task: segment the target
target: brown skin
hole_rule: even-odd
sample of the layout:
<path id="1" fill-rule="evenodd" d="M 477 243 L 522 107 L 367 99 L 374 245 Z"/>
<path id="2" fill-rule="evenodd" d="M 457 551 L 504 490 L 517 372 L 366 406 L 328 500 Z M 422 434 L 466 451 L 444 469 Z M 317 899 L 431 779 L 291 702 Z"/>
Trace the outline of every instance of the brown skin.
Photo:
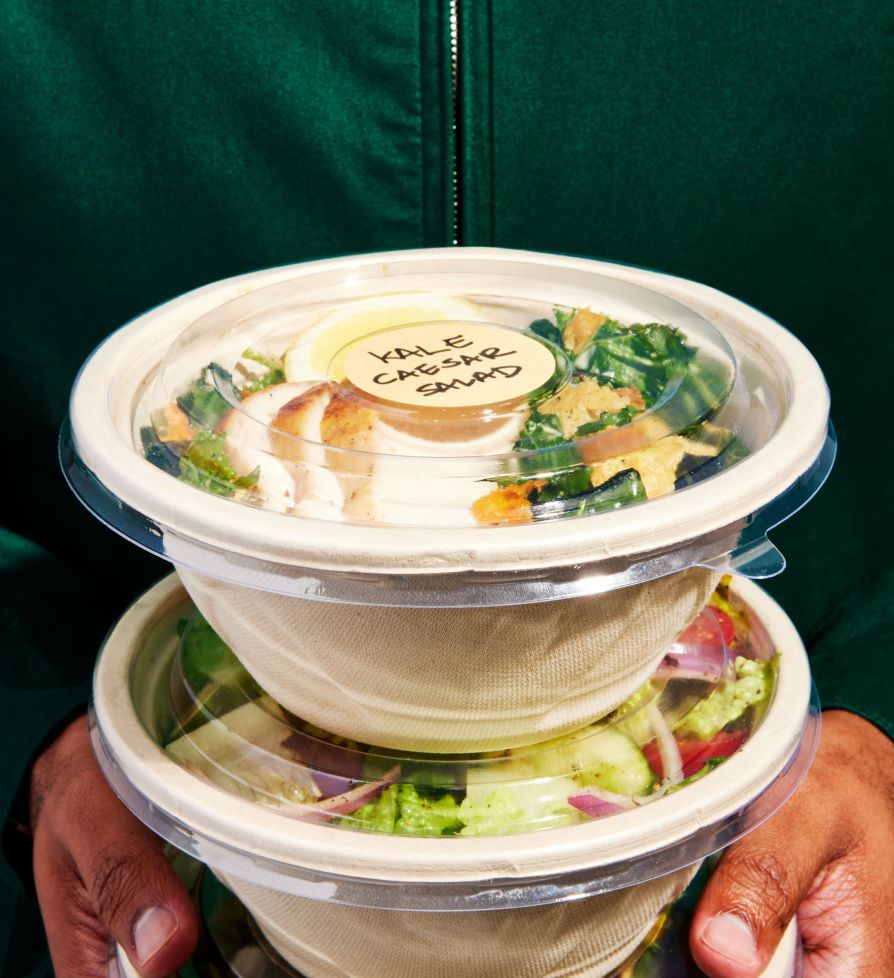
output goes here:
<path id="1" fill-rule="evenodd" d="M 764 968 L 790 917 L 797 911 L 806 953 L 805 978 L 889 978 L 894 975 L 894 930 L 891 926 L 891 907 L 894 894 L 894 744 L 876 727 L 852 714 L 834 710 L 825 714 L 821 744 L 814 764 L 801 787 L 775 816 L 725 853 L 701 900 L 691 931 L 691 946 L 698 963 L 710 978 L 754 978 Z M 161 978 L 187 960 L 196 942 L 197 923 L 190 899 L 161 854 L 159 842 L 126 811 L 105 783 L 92 755 L 83 718 L 74 722 L 37 761 L 32 780 L 32 822 L 35 828 L 35 877 L 57 978 L 106 978 L 110 936 L 125 947 L 146 978 Z M 757 962 L 752 966 L 740 966 L 705 947 L 699 939 L 710 917 L 724 911 L 740 915 L 757 935 Z M 170 940 L 149 962 L 138 962 L 132 939 L 132 928 L 146 907 L 167 906 L 179 926 Z"/>
<path id="2" fill-rule="evenodd" d="M 162 854 L 160 841 L 123 806 L 107 784 L 95 760 L 89 741 L 85 717 L 74 721 L 34 764 L 31 787 L 31 822 L 34 829 L 34 874 L 56 978 L 107 978 L 111 939 L 121 944 L 144 978 L 159 978 L 171 974 L 191 956 L 197 940 L 198 923 L 190 897 Z M 150 907 L 165 907 L 173 914 L 174 935 L 147 961 L 140 961 L 132 938 L 134 925 Z"/>
<path id="3" fill-rule="evenodd" d="M 894 743 L 874 725 L 844 710 L 824 713 L 820 747 L 807 778 L 790 800 L 767 822 L 726 852 L 701 899 L 690 933 L 691 950 L 697 962 L 710 978 L 754 978 L 761 974 L 791 917 L 797 912 L 799 929 L 805 950 L 805 978 L 891 978 L 894 974 L 894 926 L 891 919 L 894 900 Z M 700 939 L 711 916 L 731 912 L 745 921 L 756 936 L 757 949 L 754 963 L 748 967 L 725 958 L 705 946 Z"/>

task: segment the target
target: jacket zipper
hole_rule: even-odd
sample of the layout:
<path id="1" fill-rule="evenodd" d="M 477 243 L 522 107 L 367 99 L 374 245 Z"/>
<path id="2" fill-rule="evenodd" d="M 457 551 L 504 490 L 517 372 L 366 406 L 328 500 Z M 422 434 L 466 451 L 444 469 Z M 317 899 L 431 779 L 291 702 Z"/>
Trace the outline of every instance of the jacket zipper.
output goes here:
<path id="1" fill-rule="evenodd" d="M 450 0 L 449 9 L 450 34 L 451 82 L 451 123 L 452 182 L 451 186 L 452 206 L 452 245 L 459 245 L 461 232 L 460 211 L 460 154 L 459 107 L 460 103 L 459 80 L 460 29 L 459 18 L 459 0 Z"/>

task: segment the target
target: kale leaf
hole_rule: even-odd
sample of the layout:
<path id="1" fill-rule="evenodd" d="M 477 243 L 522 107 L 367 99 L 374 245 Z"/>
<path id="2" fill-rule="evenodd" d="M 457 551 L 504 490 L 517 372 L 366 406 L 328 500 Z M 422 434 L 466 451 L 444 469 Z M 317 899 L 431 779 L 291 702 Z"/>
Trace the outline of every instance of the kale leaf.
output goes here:
<path id="1" fill-rule="evenodd" d="M 580 498 L 580 504 L 573 515 L 583 515 L 621 508 L 647 499 L 646 492 L 638 472 L 634 469 L 627 469 L 618 473 L 602 484 Z"/>
<path id="2" fill-rule="evenodd" d="M 638 472 L 633 469 L 623 470 L 596 488 L 591 488 L 589 467 L 583 466 L 554 477 L 541 489 L 533 489 L 529 495 L 534 519 L 550 519 L 558 516 L 580 516 L 615 509 L 646 500 L 647 496 Z"/>
<path id="3" fill-rule="evenodd" d="M 218 383 L 222 382 L 235 390 L 232 383 L 232 375 L 217 364 L 211 364 L 202 370 L 200 375 L 176 401 L 195 427 L 211 432 L 232 405 L 218 390 Z"/>
<path id="4" fill-rule="evenodd" d="M 632 405 L 628 405 L 615 412 L 602 412 L 597 420 L 586 423 L 578 427 L 573 438 L 580 438 L 597 433 L 609 427 L 620 427 L 630 422 L 640 411 Z"/>
<path id="5" fill-rule="evenodd" d="M 607 320 L 594 334 L 574 360 L 575 370 L 616 387 L 631 387 L 640 391 L 647 408 L 653 405 L 673 375 L 684 370 L 694 351 L 685 344 L 679 331 L 667 325 L 655 323 L 624 326 L 614 320 Z"/>
<path id="6" fill-rule="evenodd" d="M 185 454 L 180 459 L 179 478 L 183 481 L 221 496 L 229 497 L 238 489 L 249 488 L 257 483 L 260 473 L 257 467 L 251 472 L 240 477 L 236 474 L 226 450 L 226 433 L 213 433 L 201 430 L 194 438 Z"/>
<path id="7" fill-rule="evenodd" d="M 531 323 L 527 328 L 526 332 L 546 340 L 555 345 L 560 349 L 564 348 L 562 331 L 550 321 L 546 319 L 540 319 Z"/>
<path id="8" fill-rule="evenodd" d="M 240 389 L 242 395 L 259 391 L 276 384 L 282 383 L 286 380 L 282 358 L 265 355 L 248 347 L 242 354 L 243 358 L 257 362 L 268 369 L 261 375 L 247 375 L 253 378 Z"/>
<path id="9" fill-rule="evenodd" d="M 140 436 L 145 457 L 154 465 L 171 475 L 178 476 L 180 471 L 180 456 L 168 445 L 159 439 L 153 426 L 145 426 L 140 429 Z"/>

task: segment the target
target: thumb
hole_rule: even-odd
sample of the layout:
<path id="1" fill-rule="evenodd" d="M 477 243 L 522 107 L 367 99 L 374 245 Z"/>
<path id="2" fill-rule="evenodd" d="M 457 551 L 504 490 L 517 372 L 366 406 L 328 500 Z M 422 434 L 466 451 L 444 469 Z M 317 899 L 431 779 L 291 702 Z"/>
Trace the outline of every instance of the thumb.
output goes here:
<path id="1" fill-rule="evenodd" d="M 94 759 L 87 736 L 86 722 L 81 718 L 64 733 L 35 769 L 35 777 L 50 787 L 32 792 L 41 804 L 33 804 L 35 830 L 34 872 L 56 974 L 63 978 L 91 978 L 105 974 L 110 939 L 121 945 L 139 973 L 147 978 L 160 978 L 175 971 L 190 957 L 198 937 L 197 916 L 191 898 L 163 854 L 161 841 L 129 812 L 109 787 Z"/>
<path id="2" fill-rule="evenodd" d="M 107 934 L 125 950 L 130 960 L 144 978 L 162 978 L 178 969 L 190 956 L 195 946 L 198 931 L 195 911 L 188 893 L 165 857 L 159 840 L 140 823 L 112 796 L 109 800 L 115 807 L 103 806 L 102 817 L 92 834 L 73 841 L 71 852 L 78 873 L 98 921 Z"/>
<path id="3" fill-rule="evenodd" d="M 757 978 L 768 965 L 787 927 L 822 869 L 833 856 L 820 825 L 811 828 L 793 807 L 786 807 L 744 839 L 727 850 L 711 878 L 699 903 L 690 932 L 690 948 L 698 966 L 711 978 Z"/>

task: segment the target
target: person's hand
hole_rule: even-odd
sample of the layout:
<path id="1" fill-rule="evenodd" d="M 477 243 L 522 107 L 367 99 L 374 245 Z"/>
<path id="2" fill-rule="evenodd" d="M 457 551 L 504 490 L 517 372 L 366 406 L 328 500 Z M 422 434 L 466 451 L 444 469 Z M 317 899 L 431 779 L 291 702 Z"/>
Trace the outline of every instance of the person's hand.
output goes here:
<path id="1" fill-rule="evenodd" d="M 191 899 L 162 854 L 160 841 L 127 811 L 108 786 L 93 756 L 85 717 L 74 721 L 35 762 L 31 780 L 31 822 L 34 834 L 34 876 L 56 978 L 105 978 L 116 971 L 109 966 L 112 940 L 124 947 L 132 963 L 145 978 L 162 978 L 179 968 L 190 956 L 197 940 L 198 925 Z"/>
<path id="2" fill-rule="evenodd" d="M 805 953 L 805 978 L 889 978 L 894 975 L 894 743 L 872 724 L 843 710 L 823 714 L 823 729 L 816 759 L 802 785 L 773 817 L 724 854 L 701 899 L 690 932 L 690 948 L 700 968 L 711 978 L 755 978 L 766 966 L 790 919 L 796 914 Z"/>

